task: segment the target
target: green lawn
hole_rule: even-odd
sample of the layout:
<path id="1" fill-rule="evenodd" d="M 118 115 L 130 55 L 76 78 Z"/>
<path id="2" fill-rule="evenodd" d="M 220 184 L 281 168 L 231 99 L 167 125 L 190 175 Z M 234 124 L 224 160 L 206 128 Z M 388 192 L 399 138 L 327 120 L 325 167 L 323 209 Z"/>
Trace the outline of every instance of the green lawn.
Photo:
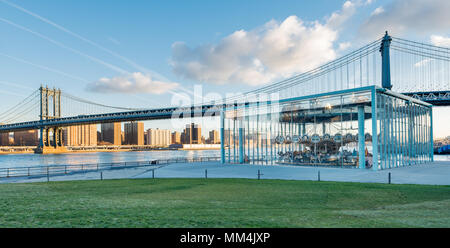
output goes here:
<path id="1" fill-rule="evenodd" d="M 444 186 L 398 185 L 272 180 L 221 179 L 135 179 L 129 180 L 81 181 L 22 184 L 0 184 L 0 227 L 450 227 L 450 187 Z"/>

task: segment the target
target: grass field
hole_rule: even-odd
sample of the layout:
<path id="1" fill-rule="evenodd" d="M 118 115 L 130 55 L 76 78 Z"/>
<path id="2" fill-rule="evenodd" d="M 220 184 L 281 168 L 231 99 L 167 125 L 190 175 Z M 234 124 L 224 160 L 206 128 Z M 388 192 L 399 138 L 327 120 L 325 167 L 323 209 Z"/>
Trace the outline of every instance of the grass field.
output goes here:
<path id="1" fill-rule="evenodd" d="M 24 184 L 0 184 L 0 227 L 450 227 L 450 187 L 444 186 L 400 185 L 298 181 L 232 179 L 135 179 L 129 180 L 79 181 Z"/>

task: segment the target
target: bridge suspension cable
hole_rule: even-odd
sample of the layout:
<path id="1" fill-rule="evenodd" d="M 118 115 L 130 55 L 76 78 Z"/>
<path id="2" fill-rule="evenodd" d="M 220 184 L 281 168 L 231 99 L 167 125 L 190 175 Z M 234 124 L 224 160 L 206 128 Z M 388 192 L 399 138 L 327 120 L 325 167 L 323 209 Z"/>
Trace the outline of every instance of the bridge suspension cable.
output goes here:
<path id="1" fill-rule="evenodd" d="M 144 108 L 130 108 L 124 107 L 114 106 L 103 104 L 98 103 L 81 98 L 61 91 L 62 100 L 61 98 L 62 104 L 62 116 L 64 117 L 82 115 L 87 115 L 98 114 L 119 112 L 130 111 L 142 110 Z"/>
<path id="2" fill-rule="evenodd" d="M 269 97 L 273 93 L 277 93 L 279 99 L 297 97 L 373 85 L 381 86 L 381 73 L 382 59 L 380 53 L 380 38 L 356 50 L 318 67 L 284 80 L 238 95 L 226 98 L 220 102 L 213 101 L 201 104 L 231 104 L 236 102 L 241 103 L 251 101 L 272 100 L 268 98 L 262 100 L 260 96 Z M 450 80 L 450 49 L 433 45 L 393 37 L 390 46 L 390 63 L 391 79 L 394 91 L 405 93 L 412 92 L 420 92 L 444 90 L 449 92 Z M 52 113 L 52 109 L 61 103 L 61 117 L 71 117 L 81 115 L 92 115 L 119 112 L 144 110 L 144 108 L 131 108 L 114 106 L 93 102 L 61 91 L 61 102 L 48 105 L 48 113 Z M 18 104 L 0 114 L 0 123 L 10 124 L 9 123 L 39 120 L 40 110 L 40 91 L 36 90 Z M 48 99 L 54 102 L 54 98 Z"/>
<path id="3" fill-rule="evenodd" d="M 39 112 L 39 90 L 36 90 L 20 102 L 4 112 L 0 114 L 0 123 L 4 123 L 7 124 L 15 122 L 36 120 L 40 117 L 37 115 L 29 115 L 33 112 Z"/>
<path id="4" fill-rule="evenodd" d="M 61 117 L 67 117 L 81 115 L 96 114 L 118 112 L 142 110 L 142 108 L 131 108 L 114 106 L 102 104 L 80 98 L 67 93 L 61 92 L 61 102 L 62 106 Z M 40 120 L 40 110 L 41 104 L 40 91 L 36 90 L 17 104 L 0 114 L 0 123 L 5 124 L 9 124 L 19 122 L 26 122 Z M 52 114 L 55 106 L 53 104 L 54 99 L 50 97 L 48 106 L 50 115 Z"/>
<path id="5" fill-rule="evenodd" d="M 381 59 L 378 53 L 381 38 L 380 38 L 344 56 L 313 69 L 295 76 L 245 93 L 241 95 L 231 97 L 224 99 L 224 103 L 243 102 L 251 96 L 262 94 L 280 93 L 280 98 L 287 98 L 295 96 L 301 96 L 309 94 L 316 94 L 331 90 L 340 90 L 358 87 L 368 85 L 380 85 L 380 78 L 377 78 L 377 70 L 381 65 Z"/>
<path id="6" fill-rule="evenodd" d="M 412 92 L 421 92 L 448 91 L 450 84 L 450 49 L 429 44 L 409 40 L 396 37 L 393 37 L 391 48 L 391 69 L 393 88 L 396 91 L 405 93 Z"/>
<path id="7" fill-rule="evenodd" d="M 74 96 L 64 92 L 62 92 L 62 95 L 77 102 L 81 103 L 90 104 L 95 106 L 108 108 L 116 110 L 131 110 L 129 111 L 137 110 L 141 110 L 144 108 L 131 108 L 114 106 L 97 103 L 87 100 Z"/>

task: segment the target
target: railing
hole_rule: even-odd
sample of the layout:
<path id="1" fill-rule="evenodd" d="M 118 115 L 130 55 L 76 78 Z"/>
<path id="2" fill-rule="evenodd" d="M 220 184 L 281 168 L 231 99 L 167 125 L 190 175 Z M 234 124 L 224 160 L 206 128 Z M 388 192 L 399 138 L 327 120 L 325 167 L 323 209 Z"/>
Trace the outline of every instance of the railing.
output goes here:
<path id="1" fill-rule="evenodd" d="M 23 177 L 37 177 L 61 175 L 66 175 L 70 174 L 91 172 L 107 170 L 131 168 L 146 167 L 153 167 L 157 169 L 169 164 L 176 163 L 188 163 L 199 162 L 220 161 L 220 157 L 201 157 L 197 158 L 177 158 L 157 160 L 130 162 L 97 163 L 93 164 L 60 165 L 37 166 L 27 167 L 0 168 L 0 178 Z"/>

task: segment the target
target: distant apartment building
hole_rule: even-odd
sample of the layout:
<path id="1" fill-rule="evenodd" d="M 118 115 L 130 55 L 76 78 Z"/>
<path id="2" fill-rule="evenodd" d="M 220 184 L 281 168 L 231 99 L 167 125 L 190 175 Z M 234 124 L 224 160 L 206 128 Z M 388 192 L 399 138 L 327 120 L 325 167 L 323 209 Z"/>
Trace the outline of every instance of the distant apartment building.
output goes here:
<path id="1" fill-rule="evenodd" d="M 219 132 L 217 130 L 213 130 L 209 132 L 209 138 L 208 140 L 210 144 L 219 144 L 220 142 Z"/>
<path id="2" fill-rule="evenodd" d="M 182 143 L 185 144 L 201 144 L 202 142 L 201 130 L 201 126 L 197 124 L 192 123 L 187 125 L 183 132 L 183 138 Z"/>
<path id="3" fill-rule="evenodd" d="M 26 131 L 22 131 L 14 132 L 14 145 L 19 146 L 37 146 L 39 143 L 38 134 L 38 130 L 28 130 Z"/>
<path id="4" fill-rule="evenodd" d="M 124 144 L 129 145 L 144 145 L 144 123 L 142 122 L 133 122 L 129 123 L 125 123 L 124 128 Z"/>
<path id="5" fill-rule="evenodd" d="M 64 129 L 63 132 L 63 142 L 65 146 L 97 146 L 97 125 L 95 124 L 89 124 L 91 125 L 86 125 L 70 126 Z"/>
<path id="6" fill-rule="evenodd" d="M 99 131 L 97 131 L 97 145 L 98 145 L 102 142 L 101 137 L 101 132 Z"/>
<path id="7" fill-rule="evenodd" d="M 181 133 L 176 131 L 172 133 L 171 136 L 171 144 L 181 144 Z"/>
<path id="8" fill-rule="evenodd" d="M 233 140 L 231 136 L 231 131 L 229 130 L 224 130 L 224 146 L 230 146 L 228 145 L 232 144 L 232 140 Z"/>
<path id="9" fill-rule="evenodd" d="M 109 144 L 117 146 L 122 144 L 122 139 L 121 137 L 122 133 L 121 128 L 121 124 L 122 123 L 119 122 L 115 123 L 107 123 L 101 124 L 101 141 L 111 143 Z"/>
<path id="10" fill-rule="evenodd" d="M 147 141 L 146 145 L 159 146 L 169 146 L 171 143 L 171 135 L 170 130 L 150 129 L 148 129 L 146 133 Z"/>
<path id="11" fill-rule="evenodd" d="M 0 133 L 0 146 L 8 146 L 10 145 L 9 134 L 10 133 Z"/>
<path id="12" fill-rule="evenodd" d="M 9 134 L 10 133 L 0 133 L 0 146 L 8 146 L 10 145 Z M 2 125 L 5 123 L 0 123 L 0 125 Z"/>

